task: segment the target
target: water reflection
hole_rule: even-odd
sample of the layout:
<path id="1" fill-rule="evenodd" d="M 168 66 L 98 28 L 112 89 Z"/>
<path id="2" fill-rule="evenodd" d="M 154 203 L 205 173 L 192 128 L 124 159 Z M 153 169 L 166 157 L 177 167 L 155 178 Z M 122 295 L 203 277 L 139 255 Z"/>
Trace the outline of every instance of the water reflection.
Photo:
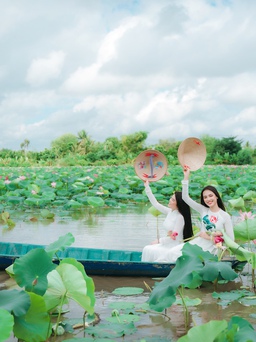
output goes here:
<path id="1" fill-rule="evenodd" d="M 118 249 L 141 250 L 145 245 L 156 239 L 156 229 L 157 221 L 155 217 L 148 212 L 149 205 L 131 205 L 125 208 L 101 208 L 95 209 L 87 208 L 77 211 L 71 211 L 63 210 L 59 208 L 54 210 L 55 215 L 54 219 L 46 219 L 41 217 L 40 210 L 14 211 L 10 211 L 11 218 L 16 224 L 13 229 L 9 229 L 4 226 L 0 227 L 0 237 L 2 241 L 48 244 L 56 240 L 62 235 L 71 232 L 75 238 L 74 246 L 93 248 L 105 248 Z M 161 217 L 157 219 L 161 235 L 166 234 L 162 230 L 162 222 L 164 218 Z"/>

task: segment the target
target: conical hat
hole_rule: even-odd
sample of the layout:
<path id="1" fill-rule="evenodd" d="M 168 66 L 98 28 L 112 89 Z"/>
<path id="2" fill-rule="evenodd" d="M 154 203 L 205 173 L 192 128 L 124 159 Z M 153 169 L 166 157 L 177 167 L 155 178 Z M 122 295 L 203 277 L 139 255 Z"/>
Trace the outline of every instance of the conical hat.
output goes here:
<path id="1" fill-rule="evenodd" d="M 206 148 L 203 142 L 199 139 L 194 137 L 190 137 L 190 138 L 185 139 L 180 145 L 178 149 L 178 160 L 182 167 L 189 167 L 190 170 L 193 171 L 197 170 L 203 166 L 206 158 Z"/>
<path id="2" fill-rule="evenodd" d="M 142 152 L 135 158 L 134 165 L 136 175 L 144 181 L 148 180 L 148 181 L 152 182 L 156 181 L 160 179 L 166 174 L 167 170 L 167 161 L 165 157 L 161 152 L 154 150 L 146 150 Z"/>

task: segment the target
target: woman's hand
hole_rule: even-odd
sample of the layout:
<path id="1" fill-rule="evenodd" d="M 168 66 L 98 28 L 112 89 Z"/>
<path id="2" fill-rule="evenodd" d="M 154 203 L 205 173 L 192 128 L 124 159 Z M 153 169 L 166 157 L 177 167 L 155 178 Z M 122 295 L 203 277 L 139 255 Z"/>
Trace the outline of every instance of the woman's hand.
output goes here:
<path id="1" fill-rule="evenodd" d="M 207 240 L 211 240 L 211 236 L 207 234 L 209 233 L 205 232 L 200 232 L 199 235 L 200 237 L 206 239 Z"/>
<path id="2" fill-rule="evenodd" d="M 172 240 L 176 240 L 176 238 L 178 235 L 178 233 L 177 232 L 173 232 L 170 236 L 170 237 Z"/>
<path id="3" fill-rule="evenodd" d="M 153 240 L 155 241 L 151 242 L 151 245 L 158 244 L 159 244 L 159 240 Z"/>
<path id="4" fill-rule="evenodd" d="M 190 175 L 190 170 L 189 166 L 185 165 L 184 166 L 183 170 L 184 176 L 184 180 L 188 180 Z"/>
<path id="5" fill-rule="evenodd" d="M 212 234 L 212 236 L 216 237 L 217 236 L 223 236 L 223 233 L 219 231 L 213 231 Z"/>
<path id="6" fill-rule="evenodd" d="M 172 240 L 176 240 L 176 238 L 178 234 L 177 232 L 173 232 L 171 229 L 169 232 L 168 230 L 167 236 L 169 236 Z"/>
<path id="7" fill-rule="evenodd" d="M 149 181 L 147 180 L 144 181 L 144 185 L 145 187 L 149 186 Z"/>

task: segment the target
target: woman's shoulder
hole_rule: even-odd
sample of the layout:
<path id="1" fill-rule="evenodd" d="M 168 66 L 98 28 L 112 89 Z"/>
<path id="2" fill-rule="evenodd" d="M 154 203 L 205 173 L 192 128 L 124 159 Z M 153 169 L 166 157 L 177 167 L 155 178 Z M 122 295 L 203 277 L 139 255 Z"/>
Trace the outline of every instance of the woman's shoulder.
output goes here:
<path id="1" fill-rule="evenodd" d="M 220 215 L 225 218 L 231 218 L 231 215 L 227 212 L 222 209 L 220 209 L 219 212 Z"/>
<path id="2" fill-rule="evenodd" d="M 183 217 L 183 215 L 177 210 L 173 210 L 169 208 L 168 207 L 169 213 L 168 214 L 173 217 L 181 217 L 179 216 Z"/>

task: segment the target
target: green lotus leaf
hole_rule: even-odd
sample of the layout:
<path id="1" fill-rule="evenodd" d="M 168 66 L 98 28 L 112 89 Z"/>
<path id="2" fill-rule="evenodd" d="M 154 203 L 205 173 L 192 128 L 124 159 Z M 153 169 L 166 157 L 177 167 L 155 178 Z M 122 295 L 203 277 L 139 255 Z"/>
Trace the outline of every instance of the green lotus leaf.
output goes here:
<path id="1" fill-rule="evenodd" d="M 136 287 L 119 287 L 121 288 L 116 288 L 112 293 L 116 295 L 135 295 L 140 294 L 144 292 L 144 289 Z"/>
<path id="2" fill-rule="evenodd" d="M 49 200 L 47 201 L 52 201 L 56 198 L 56 194 L 52 191 L 45 191 L 43 192 L 42 193 L 42 198 Z"/>
<path id="3" fill-rule="evenodd" d="M 10 265 L 10 266 L 5 269 L 5 270 L 10 277 L 14 277 L 13 266 L 13 264 Z"/>
<path id="4" fill-rule="evenodd" d="M 63 206 L 67 203 L 67 199 L 59 199 L 52 202 L 53 207 L 54 206 Z"/>
<path id="5" fill-rule="evenodd" d="M 251 297 L 245 297 L 240 300 L 239 301 L 240 304 L 247 306 L 256 306 L 256 300 L 255 296 Z"/>
<path id="6" fill-rule="evenodd" d="M 54 217 L 55 215 L 52 211 L 51 213 L 48 209 L 44 209 L 40 211 L 40 215 L 44 218 L 45 218 L 49 219 Z"/>
<path id="7" fill-rule="evenodd" d="M 26 254 L 15 260 L 13 267 L 14 275 L 15 279 L 17 283 L 20 287 L 25 287 L 26 291 L 34 292 L 40 295 L 44 294 L 47 288 L 48 283 L 47 280 L 47 274 L 51 271 L 56 267 L 49 256 L 43 248 L 38 248 L 31 250 Z"/>
<path id="8" fill-rule="evenodd" d="M 167 186 L 168 184 L 169 183 L 165 180 L 162 179 L 157 181 L 157 185 Z"/>
<path id="9" fill-rule="evenodd" d="M 40 191 L 40 187 L 38 185 L 34 184 L 30 184 L 28 187 L 28 190 L 31 191 L 33 190 L 37 193 L 41 192 Z"/>
<path id="10" fill-rule="evenodd" d="M 249 200 L 256 199 L 256 191 L 251 190 L 247 192 L 243 195 L 243 199 L 245 200 Z"/>
<path id="11" fill-rule="evenodd" d="M 227 306 L 228 305 L 234 301 L 240 300 L 242 298 L 248 296 L 254 296 L 254 293 L 244 289 L 242 290 L 235 290 L 217 293 L 218 292 L 213 292 L 212 297 L 216 299 L 219 299 L 218 304 L 223 306 Z"/>
<path id="12" fill-rule="evenodd" d="M 89 196 L 87 197 L 91 196 L 92 197 L 97 196 L 98 190 L 96 189 L 86 189 L 86 194 Z"/>
<path id="13" fill-rule="evenodd" d="M 96 341 L 101 341 L 101 339 L 108 339 L 106 340 L 110 342 L 113 341 L 117 341 L 117 338 L 120 337 L 126 336 L 133 334 L 137 331 L 137 328 L 135 327 L 133 322 L 132 322 L 125 324 L 113 323 L 109 323 L 105 324 L 103 323 L 98 326 L 90 326 L 86 329 L 86 333 L 95 337 L 96 337 Z M 157 340 L 158 341 L 160 342 L 159 336 Z"/>
<path id="14" fill-rule="evenodd" d="M 3 180 L 0 180 L 0 189 L 5 189 L 6 187 L 5 182 L 4 184 Z"/>
<path id="15" fill-rule="evenodd" d="M 115 207 L 118 206 L 118 202 L 112 199 L 106 199 L 105 202 L 106 205 L 111 207 Z"/>
<path id="16" fill-rule="evenodd" d="M 108 307 L 112 309 L 124 310 L 128 309 L 132 309 L 134 308 L 136 304 L 134 303 L 129 302 L 117 301 L 118 302 L 114 301 L 116 302 L 109 303 Z"/>
<path id="17" fill-rule="evenodd" d="M 76 199 L 76 201 L 84 205 L 88 205 L 88 197 L 86 196 L 81 197 L 83 196 L 77 196 Z"/>
<path id="18" fill-rule="evenodd" d="M 10 216 L 9 212 L 5 211 L 6 212 L 1 213 L 1 215 L 0 215 L 2 220 L 3 220 L 6 224 Z"/>
<path id="19" fill-rule="evenodd" d="M 87 290 L 87 294 L 90 298 L 91 302 L 91 306 L 94 306 L 96 301 L 95 294 L 95 287 L 93 279 L 86 274 L 85 270 L 83 265 L 75 259 L 73 258 L 65 258 L 59 263 L 62 264 L 70 264 L 76 267 L 82 274 L 86 282 Z"/>
<path id="20" fill-rule="evenodd" d="M 24 204 L 30 206 L 41 206 L 45 204 L 46 204 L 47 201 L 46 201 L 42 199 L 41 198 L 41 197 L 35 195 L 32 199 L 32 197 L 28 198 L 24 201 Z"/>
<path id="21" fill-rule="evenodd" d="M 16 226 L 14 225 L 16 225 L 14 221 L 10 219 L 8 219 L 6 223 L 7 223 L 8 228 L 12 228 Z"/>
<path id="22" fill-rule="evenodd" d="M 174 192 L 174 188 L 172 187 L 165 187 L 167 188 L 163 188 L 161 191 L 162 194 L 167 195 L 171 197 Z"/>
<path id="23" fill-rule="evenodd" d="M 19 339 L 26 341 L 35 342 L 42 341 L 46 341 L 51 334 L 51 329 L 49 329 L 50 317 L 46 310 L 46 308 L 44 300 L 41 296 L 34 293 L 29 293 L 31 305 L 25 315 L 17 317 L 15 319 L 14 329 L 13 329 L 15 336 Z"/>
<path id="24" fill-rule="evenodd" d="M 205 261 L 210 260 L 217 260 L 217 257 L 208 252 L 204 252 L 199 246 L 186 243 L 182 250 L 182 256 L 177 259 L 176 264 L 168 276 L 155 287 L 151 293 L 148 301 L 150 308 L 158 312 L 160 312 L 169 307 L 176 301 L 176 293 L 178 288 L 183 285 L 190 288 L 195 288 L 201 285 L 203 281 L 200 275 L 200 271 L 201 271 L 204 265 Z"/>
<path id="25" fill-rule="evenodd" d="M 203 268 L 200 273 L 204 281 L 212 281 L 212 282 L 216 280 L 228 280 L 228 281 L 236 279 L 238 275 L 232 268 L 232 267 L 231 263 L 225 262 L 207 262 Z"/>
<path id="26" fill-rule="evenodd" d="M 123 187 L 119 189 L 119 193 L 124 194 L 130 193 L 131 191 L 127 188 Z"/>
<path id="27" fill-rule="evenodd" d="M 132 322 L 136 322 L 140 320 L 141 319 L 140 316 L 132 314 L 122 314 L 122 315 L 107 317 L 106 320 L 113 323 L 126 324 Z"/>
<path id="28" fill-rule="evenodd" d="M 111 197 L 116 198 L 122 200 L 128 200 L 132 197 L 131 196 L 130 194 L 125 194 L 114 192 L 111 194 Z"/>
<path id="29" fill-rule="evenodd" d="M 71 185 L 75 188 L 84 188 L 85 186 L 85 184 L 81 182 L 77 182 L 79 181 L 75 182 L 74 184 Z"/>
<path id="30" fill-rule="evenodd" d="M 137 187 L 139 182 L 137 181 L 139 180 L 133 180 L 131 181 L 132 180 L 128 181 L 129 186 L 132 188 Z"/>
<path id="31" fill-rule="evenodd" d="M 133 195 L 133 200 L 136 202 L 146 202 L 147 201 L 147 197 L 143 196 L 145 195 L 140 194 L 137 194 Z"/>
<path id="32" fill-rule="evenodd" d="M 72 233 L 68 233 L 63 236 L 59 237 L 59 239 L 45 247 L 45 250 L 50 257 L 52 258 L 55 253 L 56 255 L 57 251 L 63 251 L 74 243 L 75 239 Z"/>
<path id="33" fill-rule="evenodd" d="M 26 199 L 24 197 L 14 196 L 8 196 L 7 195 L 6 200 L 12 204 L 16 205 L 19 204 L 24 203 L 22 202 Z"/>
<path id="34" fill-rule="evenodd" d="M 76 208 L 78 209 L 84 206 L 80 203 L 74 200 L 72 200 L 68 201 L 65 205 L 66 208 L 66 206 L 69 207 L 76 209 Z"/>
<path id="35" fill-rule="evenodd" d="M 13 328 L 14 322 L 14 318 L 12 314 L 5 310 L 0 308 L 0 332 L 1 330 L 0 342 L 3 342 L 7 340 L 11 335 Z"/>
<path id="36" fill-rule="evenodd" d="M 197 306 L 201 304 L 202 300 L 198 298 L 193 298 L 193 299 L 186 296 L 185 297 L 177 299 L 176 298 L 175 304 L 178 305 L 184 305 L 184 301 L 187 307 L 190 306 Z"/>
<path id="37" fill-rule="evenodd" d="M 88 201 L 89 205 L 93 206 L 94 207 L 99 207 L 104 206 L 105 203 L 103 199 L 99 197 L 88 197 Z"/>
<path id="38" fill-rule="evenodd" d="M 205 324 L 191 328 L 188 332 L 187 335 L 183 336 L 176 341 L 179 342 L 189 342 L 196 341 L 213 342 L 218 335 L 224 330 L 226 329 L 228 325 L 227 321 L 224 320 L 220 321 L 215 320 L 211 320 L 211 321 Z"/>
<path id="39" fill-rule="evenodd" d="M 256 265 L 253 256 L 255 254 L 247 250 L 241 246 L 236 242 L 231 239 L 223 230 L 222 232 L 225 242 L 225 244 L 232 253 L 233 254 L 235 255 L 237 260 L 240 261 L 247 261 L 253 265 L 253 268 L 256 268 Z"/>
<path id="40" fill-rule="evenodd" d="M 217 180 L 213 179 L 212 179 L 208 181 L 207 180 L 207 185 L 211 185 L 215 187 L 218 187 L 219 186 L 219 182 Z"/>
<path id="41" fill-rule="evenodd" d="M 164 195 L 161 193 L 155 193 L 154 195 L 157 200 L 160 201 L 165 200 L 165 195 Z M 169 195 L 168 197 L 170 197 Z"/>
<path id="42" fill-rule="evenodd" d="M 244 209 L 245 204 L 243 199 L 244 198 L 240 197 L 236 199 L 232 199 L 228 200 L 228 201 L 233 208 L 240 209 Z"/>
<path id="43" fill-rule="evenodd" d="M 11 182 L 13 183 L 5 184 L 5 185 L 7 189 L 11 191 L 17 189 L 18 185 L 19 184 L 15 183 Z"/>
<path id="44" fill-rule="evenodd" d="M 64 189 L 59 189 L 58 188 L 57 193 L 58 196 L 67 197 L 71 194 L 70 193 L 68 190 Z"/>
<path id="45" fill-rule="evenodd" d="M 235 195 L 238 196 L 244 196 L 247 191 L 247 188 L 245 187 L 240 187 L 236 189 Z"/>
<path id="46" fill-rule="evenodd" d="M 6 310 L 10 313 L 12 313 L 17 317 L 25 314 L 29 308 L 31 303 L 30 302 L 30 298 L 27 292 L 26 292 L 22 290 L 20 291 L 16 289 L 11 289 L 13 290 L 4 290 L 0 291 L 0 308 Z"/>
<path id="47" fill-rule="evenodd" d="M 90 314 L 94 314 L 94 307 L 92 304 L 91 297 L 87 294 L 88 290 L 86 281 L 83 274 L 78 268 L 71 264 L 67 263 L 61 263 L 55 270 L 51 271 L 48 275 L 48 286 L 47 290 L 44 295 L 44 299 L 46 304 L 47 310 L 52 310 L 58 306 L 62 303 L 68 303 L 68 299 L 73 299 L 81 306 Z"/>
<path id="48" fill-rule="evenodd" d="M 148 210 L 148 212 L 152 214 L 152 215 L 156 217 L 162 214 L 162 213 L 155 208 L 156 207 L 151 206 Z"/>
<path id="49" fill-rule="evenodd" d="M 236 239 L 243 241 L 247 241 L 256 239 L 256 220 L 254 217 L 253 219 L 249 219 L 243 220 L 235 225 L 234 228 L 234 232 Z"/>

